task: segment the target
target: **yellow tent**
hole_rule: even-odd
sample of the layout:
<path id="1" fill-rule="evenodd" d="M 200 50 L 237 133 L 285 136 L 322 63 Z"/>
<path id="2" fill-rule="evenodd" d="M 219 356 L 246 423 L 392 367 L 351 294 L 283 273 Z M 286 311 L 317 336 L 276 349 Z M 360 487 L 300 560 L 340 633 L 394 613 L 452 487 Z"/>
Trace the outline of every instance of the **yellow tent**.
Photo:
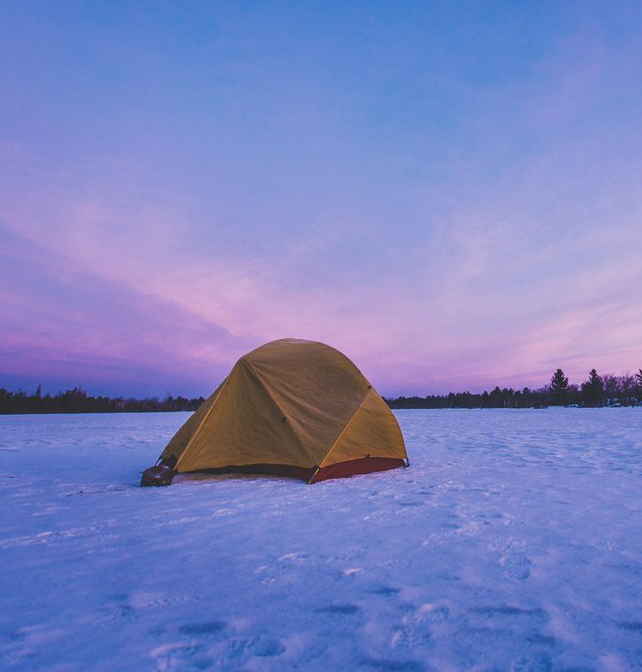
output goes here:
<path id="1" fill-rule="evenodd" d="M 242 357 L 225 380 L 177 432 L 160 456 L 179 473 L 204 470 L 239 471 L 286 474 L 303 478 L 310 483 L 327 479 L 394 468 L 407 464 L 407 454 L 399 426 L 389 407 L 352 362 L 337 350 L 321 343 L 295 339 L 282 339 L 265 344 Z"/>

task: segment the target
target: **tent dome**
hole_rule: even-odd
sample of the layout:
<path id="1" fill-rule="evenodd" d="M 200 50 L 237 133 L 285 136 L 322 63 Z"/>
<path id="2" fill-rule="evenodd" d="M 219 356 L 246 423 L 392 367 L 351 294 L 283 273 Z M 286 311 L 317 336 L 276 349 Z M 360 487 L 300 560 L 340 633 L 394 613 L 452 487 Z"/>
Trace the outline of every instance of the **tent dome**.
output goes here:
<path id="1" fill-rule="evenodd" d="M 354 364 L 339 351 L 322 343 L 296 339 L 280 339 L 266 344 L 241 357 L 225 380 L 177 432 L 161 455 L 162 459 L 175 458 L 177 472 L 212 470 L 286 474 L 303 478 L 309 482 L 405 466 L 407 456 L 401 431 L 391 410 Z"/>

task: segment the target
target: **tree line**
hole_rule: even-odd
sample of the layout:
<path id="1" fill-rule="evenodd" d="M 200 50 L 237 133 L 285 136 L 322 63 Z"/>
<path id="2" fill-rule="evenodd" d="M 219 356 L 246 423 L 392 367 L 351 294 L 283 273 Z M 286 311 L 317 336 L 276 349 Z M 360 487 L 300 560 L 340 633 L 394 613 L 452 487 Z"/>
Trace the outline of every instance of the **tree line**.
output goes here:
<path id="1" fill-rule="evenodd" d="M 142 399 L 100 396 L 95 397 L 88 394 L 83 388 L 78 387 L 53 395 L 47 394 L 43 395 L 40 384 L 33 394 L 28 394 L 23 391 L 12 392 L 0 387 L 0 414 L 23 414 L 36 413 L 40 414 L 57 413 L 97 413 L 195 411 L 204 401 L 203 397 L 189 399 L 181 396 L 175 397 L 169 396 L 161 400 L 155 397 Z"/>
<path id="2" fill-rule="evenodd" d="M 461 392 L 438 395 L 386 398 L 388 405 L 395 409 L 430 408 L 541 408 L 551 406 L 579 406 L 586 407 L 642 405 L 642 368 L 634 375 L 599 375 L 595 369 L 590 370 L 587 380 L 579 385 L 570 384 L 562 369 L 556 369 L 549 384 L 539 389 L 524 388 L 520 390 L 496 387 L 492 391 L 479 393 Z M 162 400 L 156 397 L 143 399 L 101 396 L 94 397 L 79 387 L 52 395 L 48 393 L 43 396 L 40 384 L 32 395 L 22 391 L 12 392 L 0 387 L 0 414 L 59 413 L 96 413 L 194 411 L 205 401 L 204 397 L 190 398 L 168 396 Z"/>
<path id="3" fill-rule="evenodd" d="M 490 392 L 475 393 L 465 392 L 450 393 L 446 395 L 435 395 L 389 398 L 384 399 L 392 409 L 432 408 L 542 408 L 550 406 L 573 406 L 590 407 L 613 406 L 631 406 L 642 405 L 642 368 L 634 375 L 627 374 L 619 376 L 609 374 L 599 375 L 594 368 L 589 372 L 587 380 L 579 385 L 570 384 L 562 369 L 558 368 L 553 374 L 549 385 L 536 389 L 524 388 L 520 390 L 496 387 Z"/>

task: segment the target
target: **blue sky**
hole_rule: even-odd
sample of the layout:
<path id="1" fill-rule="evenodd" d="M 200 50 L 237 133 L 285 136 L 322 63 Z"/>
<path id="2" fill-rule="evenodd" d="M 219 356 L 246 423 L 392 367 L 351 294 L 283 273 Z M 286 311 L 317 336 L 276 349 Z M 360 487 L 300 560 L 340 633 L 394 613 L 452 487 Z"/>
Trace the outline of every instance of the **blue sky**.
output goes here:
<path id="1" fill-rule="evenodd" d="M 642 86 L 642 5 L 636 2 L 308 3 L 28 3 L 0 5 L 0 364 L 1 385 L 54 388 L 80 384 L 93 391 L 138 394 L 207 393 L 245 351 L 274 338 L 293 336 L 325 341 L 345 351 L 385 394 L 438 392 L 500 385 L 542 385 L 559 365 L 577 382 L 594 366 L 601 372 L 637 369 L 642 363 Z"/>

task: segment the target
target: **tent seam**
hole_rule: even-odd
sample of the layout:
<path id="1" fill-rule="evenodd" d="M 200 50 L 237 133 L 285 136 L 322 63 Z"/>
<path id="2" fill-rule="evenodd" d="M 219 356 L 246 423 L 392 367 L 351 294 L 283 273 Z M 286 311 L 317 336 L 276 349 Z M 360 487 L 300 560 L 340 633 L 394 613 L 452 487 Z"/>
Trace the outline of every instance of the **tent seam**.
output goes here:
<path id="1" fill-rule="evenodd" d="M 319 466 L 321 467 L 325 461 L 327 459 L 338 442 L 344 434 L 362 407 L 368 397 L 373 391 L 371 387 L 370 388 L 362 400 L 359 405 L 355 410 L 353 414 L 346 423 L 337 437 L 330 447 L 328 451 L 325 455 Z"/>
<path id="2" fill-rule="evenodd" d="M 255 370 L 251 363 L 245 360 L 244 363 L 252 375 L 254 377 L 264 390 L 268 397 L 277 408 L 283 417 L 288 418 L 278 402 L 270 392 L 267 386 L 263 380 L 259 372 Z M 308 453 L 307 449 L 290 423 L 288 421 L 287 425 L 290 432 L 292 434 L 304 453 Z"/>
<path id="3" fill-rule="evenodd" d="M 230 375 L 228 375 L 216 399 L 194 431 L 181 454 L 175 466 L 176 471 L 178 472 L 178 467 L 185 456 L 188 452 L 196 437 L 211 414 L 227 385 L 230 377 Z"/>

